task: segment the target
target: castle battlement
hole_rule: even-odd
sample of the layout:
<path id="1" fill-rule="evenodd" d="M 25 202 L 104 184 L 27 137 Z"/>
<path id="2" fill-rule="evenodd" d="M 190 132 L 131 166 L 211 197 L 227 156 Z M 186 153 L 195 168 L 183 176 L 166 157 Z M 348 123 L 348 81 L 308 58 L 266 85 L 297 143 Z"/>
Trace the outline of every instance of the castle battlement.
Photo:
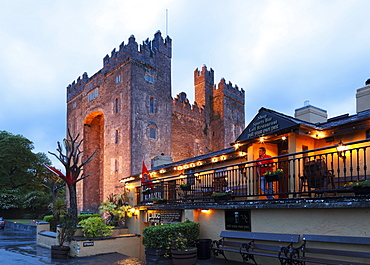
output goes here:
<path id="1" fill-rule="evenodd" d="M 185 92 L 181 92 L 181 93 L 177 95 L 175 99 L 173 101 L 173 112 L 180 113 L 187 116 L 200 120 L 204 120 L 204 117 L 203 108 L 198 107 L 198 105 L 196 102 L 192 105 L 190 104 L 186 94 Z"/>
<path id="2" fill-rule="evenodd" d="M 197 84 L 205 81 L 213 85 L 214 83 L 214 71 L 211 67 L 210 70 L 207 70 L 207 68 L 204 64 L 201 70 L 198 70 L 198 67 L 194 72 L 194 84 Z"/>
<path id="3" fill-rule="evenodd" d="M 219 83 L 217 87 L 216 89 L 215 87 L 214 94 L 216 96 L 222 94 L 223 94 L 232 98 L 240 102 L 245 103 L 245 92 L 242 88 L 238 89 L 240 88 L 236 85 L 234 87 L 233 85 L 230 81 L 227 84 L 224 78 L 222 78 Z"/>
<path id="4" fill-rule="evenodd" d="M 156 65 L 163 57 L 167 58 L 171 58 L 172 54 L 172 40 L 168 35 L 164 40 L 160 31 L 157 31 L 152 41 L 148 39 L 146 40 L 139 46 L 132 34 L 130 37 L 127 44 L 121 43 L 118 52 L 115 47 L 112 51 L 110 56 L 107 54 L 103 59 L 103 68 L 89 78 L 86 72 L 84 73 L 82 78 L 78 77 L 77 81 L 73 81 L 67 88 L 67 101 L 68 101 L 83 91 L 83 88 L 86 83 L 90 82 L 96 78 L 101 74 L 106 74 L 127 61 L 131 58 L 156 69 Z"/>

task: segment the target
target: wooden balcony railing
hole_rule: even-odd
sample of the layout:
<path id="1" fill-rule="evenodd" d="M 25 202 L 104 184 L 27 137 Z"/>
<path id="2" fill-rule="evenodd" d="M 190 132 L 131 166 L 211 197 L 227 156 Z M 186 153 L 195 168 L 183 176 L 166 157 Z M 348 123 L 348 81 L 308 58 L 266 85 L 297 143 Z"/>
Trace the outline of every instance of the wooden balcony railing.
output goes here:
<path id="1" fill-rule="evenodd" d="M 274 170 L 282 169 L 283 173 L 279 175 L 277 181 L 267 182 L 273 190 L 274 199 L 282 198 L 342 196 L 354 192 L 346 184 L 370 179 L 367 167 L 370 158 L 369 153 L 370 139 L 345 144 L 347 149 L 338 152 L 338 145 L 296 153 L 273 157 Z M 248 161 L 243 163 L 214 168 L 206 170 L 184 173 L 180 175 L 152 180 L 152 188 L 146 195 L 142 192 L 148 187 L 144 183 L 137 195 L 141 205 L 152 201 L 152 198 L 162 198 L 168 203 L 175 202 L 210 201 L 214 199 L 213 193 L 231 192 L 233 200 L 266 199 L 266 195 L 261 189 L 261 179 L 257 173 L 257 161 Z"/>

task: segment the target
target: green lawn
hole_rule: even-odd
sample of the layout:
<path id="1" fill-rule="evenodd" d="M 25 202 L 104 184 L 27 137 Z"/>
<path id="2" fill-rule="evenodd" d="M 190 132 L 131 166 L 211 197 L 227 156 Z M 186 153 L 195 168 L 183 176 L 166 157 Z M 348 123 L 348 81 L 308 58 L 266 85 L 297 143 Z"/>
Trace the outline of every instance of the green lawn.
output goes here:
<path id="1" fill-rule="evenodd" d="M 36 225 L 30 222 L 34 220 L 32 219 L 5 219 L 5 221 L 14 222 L 24 224 L 31 224 Z"/>

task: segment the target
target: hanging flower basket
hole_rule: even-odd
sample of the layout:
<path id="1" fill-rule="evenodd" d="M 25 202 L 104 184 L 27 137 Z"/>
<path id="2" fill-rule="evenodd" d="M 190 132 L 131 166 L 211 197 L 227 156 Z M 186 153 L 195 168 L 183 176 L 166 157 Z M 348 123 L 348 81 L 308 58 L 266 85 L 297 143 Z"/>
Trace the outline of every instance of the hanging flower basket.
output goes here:
<path id="1" fill-rule="evenodd" d="M 142 193 L 145 195 L 147 195 L 151 193 L 152 189 L 150 188 L 146 188 L 142 190 Z"/>
<path id="2" fill-rule="evenodd" d="M 191 189 L 191 185 L 187 184 L 180 184 L 180 188 L 184 191 L 190 191 Z"/>
<path id="3" fill-rule="evenodd" d="M 262 176 L 264 176 L 266 181 L 268 182 L 279 181 L 282 179 L 283 171 L 282 169 L 279 169 L 275 171 L 268 171 Z"/>

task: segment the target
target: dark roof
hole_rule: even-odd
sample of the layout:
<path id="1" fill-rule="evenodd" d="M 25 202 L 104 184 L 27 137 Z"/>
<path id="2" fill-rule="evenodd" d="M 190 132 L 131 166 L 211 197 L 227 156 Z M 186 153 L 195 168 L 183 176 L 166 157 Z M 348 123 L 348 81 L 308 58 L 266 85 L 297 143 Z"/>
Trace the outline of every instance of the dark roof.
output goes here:
<path id="1" fill-rule="evenodd" d="M 244 130 L 241 135 L 237 138 L 236 142 L 245 142 L 250 140 L 254 140 L 258 138 L 263 135 L 276 134 L 282 134 L 288 132 L 294 131 L 298 129 L 302 126 L 310 127 L 317 130 L 325 130 L 341 126 L 344 127 L 349 126 L 353 124 L 362 122 L 370 119 L 370 110 L 369 110 L 352 115 L 346 114 L 330 118 L 326 122 L 322 123 L 313 123 L 298 119 L 291 116 L 262 107 L 258 113 Z M 263 122 L 264 117 L 268 120 Z M 359 129 L 364 127 L 358 127 Z"/>

